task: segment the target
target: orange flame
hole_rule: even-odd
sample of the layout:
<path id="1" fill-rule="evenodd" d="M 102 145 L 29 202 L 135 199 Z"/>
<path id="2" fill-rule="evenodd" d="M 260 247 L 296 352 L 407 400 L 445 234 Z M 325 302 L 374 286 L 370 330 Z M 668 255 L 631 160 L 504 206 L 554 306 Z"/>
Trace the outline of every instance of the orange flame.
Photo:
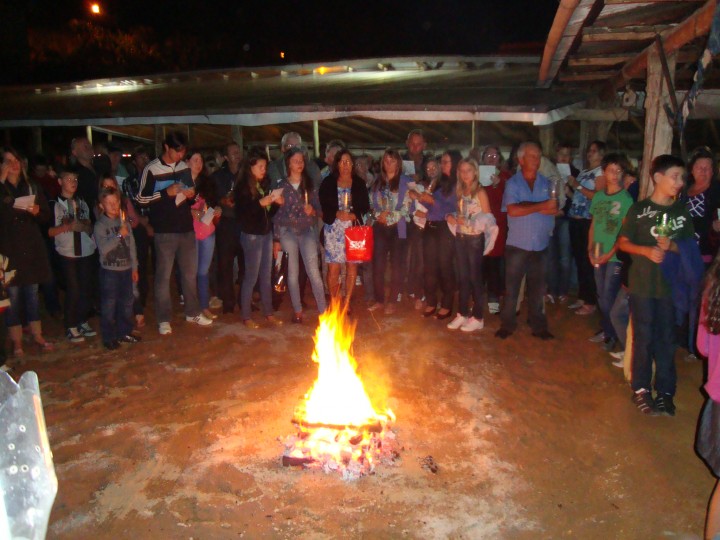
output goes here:
<path id="1" fill-rule="evenodd" d="M 357 364 L 351 352 L 356 324 L 347 320 L 345 308 L 338 302 L 332 302 L 330 308 L 320 316 L 312 358 L 318 365 L 318 377 L 302 403 L 296 408 L 294 420 L 302 426 L 306 435 L 302 441 L 298 441 L 290 454 L 294 457 L 309 456 L 318 460 L 331 459 L 338 463 L 346 463 L 350 461 L 363 461 L 372 466 L 375 459 L 369 443 L 375 432 L 385 431 L 388 423 L 396 418 L 389 408 L 383 413 L 376 411 L 356 370 Z"/>

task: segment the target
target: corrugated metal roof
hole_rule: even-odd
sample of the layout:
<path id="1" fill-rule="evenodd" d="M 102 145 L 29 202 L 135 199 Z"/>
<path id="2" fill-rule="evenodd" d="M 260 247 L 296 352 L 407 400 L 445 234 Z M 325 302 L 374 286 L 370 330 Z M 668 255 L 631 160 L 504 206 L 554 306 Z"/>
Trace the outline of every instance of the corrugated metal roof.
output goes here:
<path id="1" fill-rule="evenodd" d="M 538 57 L 484 56 L 467 57 L 386 58 L 294 66 L 209 71 L 151 76 L 133 79 L 84 81 L 69 85 L 0 88 L 0 127 L 93 125 L 114 126 L 153 124 L 225 124 L 251 126 L 343 118 L 362 117 L 386 120 L 459 121 L 518 121 L 541 125 L 562 119 L 584 104 L 586 92 L 536 88 Z"/>

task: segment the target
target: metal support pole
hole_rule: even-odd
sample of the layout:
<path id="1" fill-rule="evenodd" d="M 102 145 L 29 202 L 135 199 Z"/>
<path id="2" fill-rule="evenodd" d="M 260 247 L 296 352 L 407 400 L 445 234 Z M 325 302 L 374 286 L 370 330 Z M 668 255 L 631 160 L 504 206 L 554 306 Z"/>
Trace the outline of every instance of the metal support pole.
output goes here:
<path id="1" fill-rule="evenodd" d="M 320 149 L 319 126 L 319 120 L 313 120 L 313 130 L 314 152 L 314 157 L 319 159 L 320 155 Z"/>

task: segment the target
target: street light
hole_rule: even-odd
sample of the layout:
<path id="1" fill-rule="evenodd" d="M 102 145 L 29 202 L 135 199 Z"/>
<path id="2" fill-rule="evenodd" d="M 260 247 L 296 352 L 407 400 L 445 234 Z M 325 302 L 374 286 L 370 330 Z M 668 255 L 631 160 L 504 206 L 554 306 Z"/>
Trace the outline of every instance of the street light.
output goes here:
<path id="1" fill-rule="evenodd" d="M 101 9 L 99 4 L 97 3 L 92 3 L 90 7 L 91 14 L 98 15 L 101 13 Z"/>

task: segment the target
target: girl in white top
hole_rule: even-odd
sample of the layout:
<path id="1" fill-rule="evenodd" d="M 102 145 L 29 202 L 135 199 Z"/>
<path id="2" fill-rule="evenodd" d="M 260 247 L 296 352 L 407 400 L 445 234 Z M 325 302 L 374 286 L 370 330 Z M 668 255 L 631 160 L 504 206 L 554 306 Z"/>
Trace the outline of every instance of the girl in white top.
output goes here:
<path id="1" fill-rule="evenodd" d="M 489 200 L 486 192 L 479 182 L 479 171 L 477 163 L 474 159 L 468 158 L 460 161 L 457 170 L 458 181 L 456 185 L 457 199 L 457 212 L 446 217 L 450 229 L 455 231 L 455 246 L 459 291 L 459 301 L 458 312 L 454 320 L 447 325 L 449 329 L 470 332 L 482 329 L 484 325 L 483 308 L 485 304 L 482 272 L 483 254 L 491 248 L 498 230 L 491 212 Z M 472 312 L 469 307 L 471 294 L 473 301 Z"/>

